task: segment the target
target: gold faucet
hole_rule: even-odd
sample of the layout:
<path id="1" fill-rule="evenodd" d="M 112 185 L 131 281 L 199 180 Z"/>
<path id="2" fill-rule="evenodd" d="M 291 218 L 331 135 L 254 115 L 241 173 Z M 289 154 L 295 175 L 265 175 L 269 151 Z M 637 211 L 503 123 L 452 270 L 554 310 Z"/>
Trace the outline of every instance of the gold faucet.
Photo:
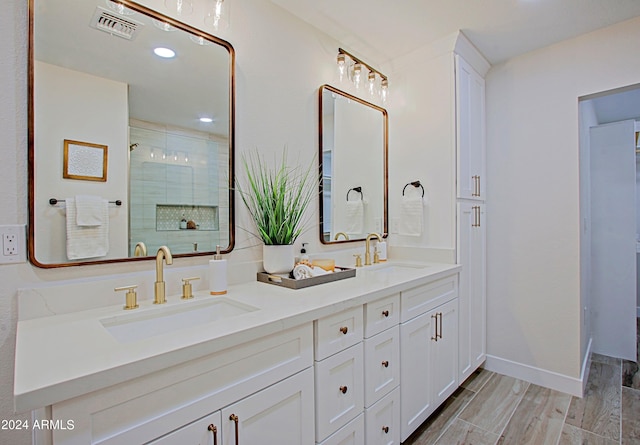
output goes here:
<path id="1" fill-rule="evenodd" d="M 366 245 L 365 254 L 365 266 L 367 265 L 371 265 L 370 242 L 371 238 L 377 238 L 379 242 L 382 242 L 383 240 L 381 235 L 377 233 L 374 232 L 369 234 L 366 238 L 366 242 L 365 247 Z M 375 263 L 378 263 L 377 256 L 373 259 Z"/>
<path id="2" fill-rule="evenodd" d="M 339 232 L 335 234 L 334 239 L 334 240 L 338 240 L 339 237 L 343 235 L 346 240 L 349 240 L 349 236 L 344 232 Z"/>
<path id="3" fill-rule="evenodd" d="M 163 259 L 165 260 L 167 265 L 171 265 L 173 261 L 171 253 L 167 246 L 161 246 L 157 252 L 156 261 L 156 272 L 155 293 L 154 304 L 162 304 L 166 303 L 165 283 L 163 279 Z"/>
<path id="4" fill-rule="evenodd" d="M 134 252 L 134 257 L 143 256 L 147 256 L 147 250 L 146 245 L 142 242 L 138 242 L 135 247 Z"/>

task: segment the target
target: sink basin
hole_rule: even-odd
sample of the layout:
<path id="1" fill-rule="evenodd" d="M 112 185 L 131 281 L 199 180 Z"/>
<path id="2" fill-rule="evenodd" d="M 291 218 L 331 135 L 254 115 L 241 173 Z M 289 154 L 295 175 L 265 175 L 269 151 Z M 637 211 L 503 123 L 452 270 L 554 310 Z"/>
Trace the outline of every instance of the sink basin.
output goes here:
<path id="1" fill-rule="evenodd" d="M 370 273 L 375 274 L 390 274 L 412 272 L 429 267 L 427 264 L 413 263 L 401 263 L 394 262 L 390 263 L 382 263 L 376 264 L 369 266 L 364 267 L 363 270 Z"/>
<path id="2" fill-rule="evenodd" d="M 167 307 L 159 306 L 140 313 L 129 313 L 101 319 L 100 323 L 119 343 L 128 343 L 187 328 L 206 324 L 215 321 L 230 318 L 258 310 L 258 308 L 223 297 L 201 302 L 183 302 L 174 306 Z"/>

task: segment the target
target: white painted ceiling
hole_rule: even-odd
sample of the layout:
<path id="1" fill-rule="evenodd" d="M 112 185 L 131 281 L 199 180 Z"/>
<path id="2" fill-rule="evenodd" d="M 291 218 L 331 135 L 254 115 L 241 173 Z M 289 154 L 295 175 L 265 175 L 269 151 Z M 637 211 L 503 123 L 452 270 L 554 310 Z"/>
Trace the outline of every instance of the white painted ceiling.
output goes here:
<path id="1" fill-rule="evenodd" d="M 632 18 L 640 15 L 640 0 L 394 0 L 270 0 L 278 5 L 337 39 L 345 49 L 377 64 L 385 63 L 461 29 L 492 65 L 524 53 L 588 32 Z"/>

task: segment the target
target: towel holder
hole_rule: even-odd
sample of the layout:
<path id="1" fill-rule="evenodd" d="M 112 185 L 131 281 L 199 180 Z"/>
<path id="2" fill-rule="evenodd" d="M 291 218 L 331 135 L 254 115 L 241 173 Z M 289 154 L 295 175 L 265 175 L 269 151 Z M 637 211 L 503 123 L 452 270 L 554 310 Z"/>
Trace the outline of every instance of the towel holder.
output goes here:
<path id="1" fill-rule="evenodd" d="M 361 185 L 348 190 L 346 197 L 346 200 L 349 201 L 349 193 L 352 191 L 356 191 L 354 192 L 360 193 L 361 199 L 362 201 L 363 199 L 363 194 Z"/>
<path id="2" fill-rule="evenodd" d="M 425 192 L 424 188 L 419 180 L 417 181 L 413 181 L 405 185 L 402 191 L 402 194 L 404 197 L 405 193 L 405 189 L 410 185 L 414 186 L 416 188 L 420 187 L 422 190 L 422 197 L 424 197 Z"/>
<path id="3" fill-rule="evenodd" d="M 50 198 L 49 200 L 49 204 L 53 206 L 61 202 L 67 202 L 63 199 Z M 109 201 L 110 204 L 115 204 L 116 206 L 120 206 L 122 205 L 122 201 L 120 200 L 116 200 L 114 201 Z"/>

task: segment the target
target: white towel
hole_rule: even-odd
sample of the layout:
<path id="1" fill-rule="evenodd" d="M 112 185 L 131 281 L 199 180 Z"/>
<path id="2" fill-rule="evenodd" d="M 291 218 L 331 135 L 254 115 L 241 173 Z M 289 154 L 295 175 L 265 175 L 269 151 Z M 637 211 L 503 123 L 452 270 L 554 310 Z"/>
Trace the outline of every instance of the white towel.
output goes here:
<path id="1" fill-rule="evenodd" d="M 109 215 L 108 202 L 102 207 L 102 217 L 103 223 L 95 226 L 81 226 L 77 224 L 77 213 L 75 199 L 71 198 L 66 198 L 66 227 L 67 249 L 67 256 L 69 260 L 73 260 L 100 257 L 106 256 L 109 249 Z"/>
<path id="2" fill-rule="evenodd" d="M 345 214 L 347 222 L 347 227 L 345 231 L 349 234 L 362 234 L 364 231 L 364 204 L 362 200 L 358 199 L 359 200 L 346 201 L 346 207 Z"/>
<path id="3" fill-rule="evenodd" d="M 77 217 L 76 215 L 76 222 L 78 226 L 98 226 L 104 223 L 105 205 L 108 209 L 108 202 L 100 197 L 92 195 L 76 195 L 75 200 Z M 107 214 L 107 220 L 108 218 L 108 212 Z"/>
<path id="4" fill-rule="evenodd" d="M 318 266 L 313 266 L 302 263 L 298 263 L 294 268 L 292 272 L 294 279 L 304 279 L 326 274 L 332 271 L 327 271 Z"/>
<path id="5" fill-rule="evenodd" d="M 402 198 L 400 215 L 399 232 L 400 235 L 415 236 L 421 236 L 423 228 L 423 200 L 421 196 L 414 196 L 404 195 Z"/>

